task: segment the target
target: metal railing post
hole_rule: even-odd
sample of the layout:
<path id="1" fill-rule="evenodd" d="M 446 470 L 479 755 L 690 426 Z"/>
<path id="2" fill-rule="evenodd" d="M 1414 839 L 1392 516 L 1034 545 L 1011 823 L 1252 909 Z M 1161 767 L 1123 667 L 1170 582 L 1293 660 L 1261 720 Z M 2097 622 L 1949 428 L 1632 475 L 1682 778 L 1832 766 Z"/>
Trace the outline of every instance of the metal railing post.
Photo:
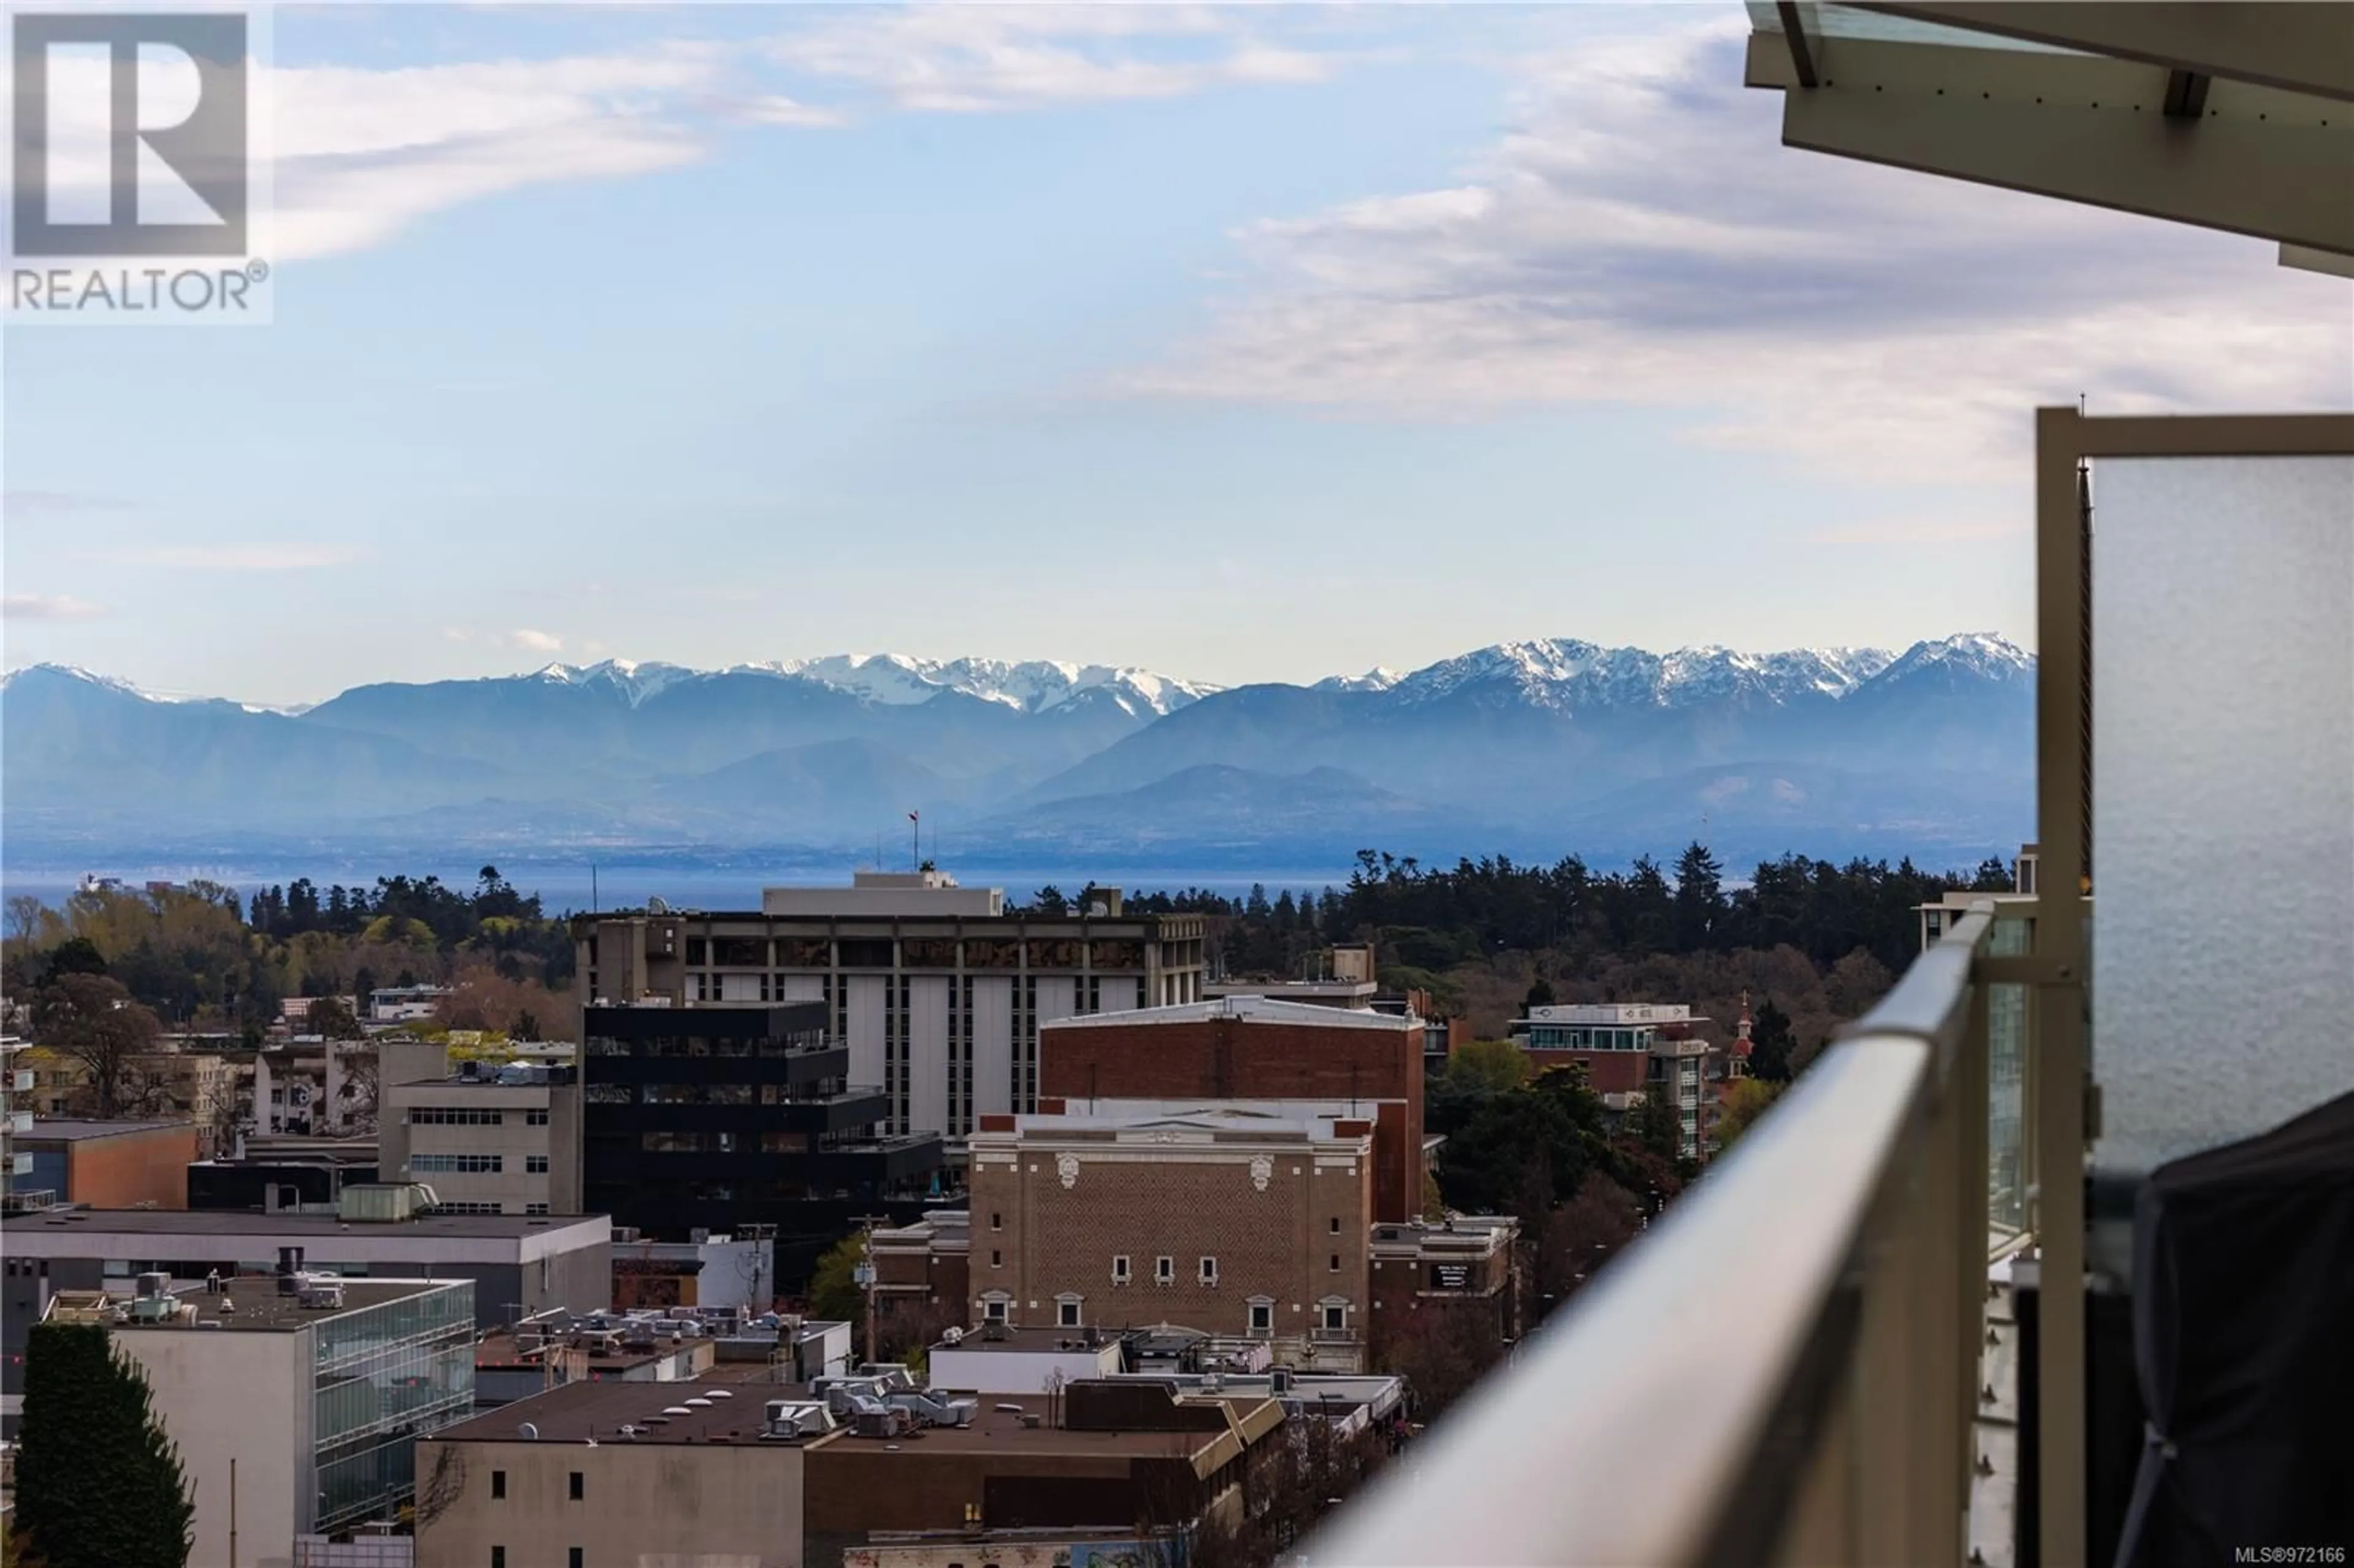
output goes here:
<path id="1" fill-rule="evenodd" d="M 2086 906 L 2092 889 L 2089 811 L 2091 692 L 2087 553 L 2090 522 L 2079 471 L 2084 453 L 2084 418 L 2074 408 L 2037 409 L 2038 731 L 2038 823 L 2041 855 L 2034 956 L 2050 977 L 2034 989 L 2037 1119 L 2032 1129 L 2038 1175 L 2033 1224 L 2041 1257 L 2038 1346 L 2039 1507 L 2042 1568 L 2083 1568 L 2088 1550 L 2085 1524 L 2086 1446 L 2084 1298 L 2085 996 L 2083 985 Z"/>

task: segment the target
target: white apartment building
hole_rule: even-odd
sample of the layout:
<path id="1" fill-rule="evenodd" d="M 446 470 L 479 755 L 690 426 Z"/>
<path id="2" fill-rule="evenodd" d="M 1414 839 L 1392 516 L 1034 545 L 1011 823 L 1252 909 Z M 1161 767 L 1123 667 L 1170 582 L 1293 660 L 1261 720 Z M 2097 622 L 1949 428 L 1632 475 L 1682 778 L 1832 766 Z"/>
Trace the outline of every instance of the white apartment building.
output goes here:
<path id="1" fill-rule="evenodd" d="M 1711 1022 L 1683 1004 L 1605 1003 L 1540 1005 L 1510 1025 L 1511 1037 L 1542 1060 L 1583 1062 L 1593 1087 L 1613 1111 L 1628 1111 L 1651 1094 L 1665 1095 L 1675 1111 L 1680 1129 L 1680 1151 L 1686 1159 L 1703 1159 L 1713 1146 L 1714 1099 L 1710 1046 L 1698 1033 L 1698 1026 Z"/>
<path id="2" fill-rule="evenodd" d="M 850 887 L 769 887 L 755 912 L 659 911 L 574 921 L 582 1002 L 693 1007 L 820 1001 L 828 1007 L 832 1033 L 849 1046 L 851 1087 L 883 1089 L 889 1103 L 883 1131 L 966 1137 L 982 1114 L 1027 1111 L 1037 1105 L 1038 1027 L 1055 1019 L 1200 1000 L 1204 978 L 1204 922 L 1198 915 L 1126 915 L 1119 889 L 1088 889 L 1066 914 L 1009 913 L 1000 888 L 963 888 L 943 873 L 858 873 Z"/>
<path id="3" fill-rule="evenodd" d="M 2013 861 L 2013 890 L 2004 894 L 1965 890 L 1946 893 L 1939 900 L 1915 906 L 1921 920 L 1921 944 L 1924 951 L 1935 945 L 1948 927 L 1961 919 L 1973 903 L 1990 900 L 1997 905 L 2029 903 L 2038 896 L 2039 850 L 2036 844 L 2026 844 Z"/>

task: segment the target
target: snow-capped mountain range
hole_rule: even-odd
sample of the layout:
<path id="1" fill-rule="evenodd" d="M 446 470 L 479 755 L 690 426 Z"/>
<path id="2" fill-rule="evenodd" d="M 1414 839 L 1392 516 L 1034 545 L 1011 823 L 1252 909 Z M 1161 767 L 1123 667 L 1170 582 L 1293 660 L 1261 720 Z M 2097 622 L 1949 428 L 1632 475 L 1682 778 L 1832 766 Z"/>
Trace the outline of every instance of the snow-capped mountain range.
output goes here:
<path id="1" fill-rule="evenodd" d="M 1227 688 L 1131 667 L 843 654 L 705 669 L 619 660 L 488 679 L 359 686 L 302 711 L 150 694 L 121 680 L 55 664 L 16 671 L 5 682 L 5 826 L 13 842 L 127 832 L 436 834 L 452 841 L 542 842 L 586 832 L 606 841 L 752 844 L 861 842 L 907 810 L 1033 857 L 1110 836 L 1165 856 L 1323 832 L 1337 844 L 1372 833 L 1422 834 L 1453 853 L 1569 833 L 1585 848 L 1685 832 L 1672 821 L 1768 835 L 1813 853 L 1910 837 L 1989 850 L 2023 832 L 2032 746 L 2033 656 L 1983 632 L 1926 641 L 1903 652 L 1829 647 L 1754 654 L 1710 645 L 1659 653 L 1564 639 L 1502 642 L 1418 669 Z"/>
<path id="2" fill-rule="evenodd" d="M 1222 689 L 1214 684 L 1176 679 L 1140 669 L 1043 661 L 1009 662 L 968 658 L 939 662 L 889 653 L 837 655 L 737 664 L 722 671 L 701 671 L 684 665 L 612 659 L 582 667 L 553 662 L 535 673 L 537 679 L 564 684 L 612 686 L 634 706 L 681 681 L 716 673 L 748 673 L 804 678 L 880 703 L 899 705 L 926 702 L 945 691 L 956 692 L 1030 714 L 1052 709 L 1087 691 L 1104 691 L 1130 713 L 1160 715 Z"/>

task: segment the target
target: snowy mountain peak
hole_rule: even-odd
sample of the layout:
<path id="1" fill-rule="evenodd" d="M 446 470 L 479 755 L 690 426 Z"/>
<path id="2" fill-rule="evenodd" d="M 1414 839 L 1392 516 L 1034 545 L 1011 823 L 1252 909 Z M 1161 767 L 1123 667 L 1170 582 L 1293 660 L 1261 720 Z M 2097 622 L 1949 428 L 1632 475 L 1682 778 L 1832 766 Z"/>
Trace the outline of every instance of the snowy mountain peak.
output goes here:
<path id="1" fill-rule="evenodd" d="M 583 686 L 599 684 L 612 685 L 632 706 L 680 680 L 693 677 L 697 672 L 676 664 L 610 658 L 590 665 L 576 666 L 557 662 L 550 664 L 535 673 L 535 678 L 555 683 Z"/>
<path id="2" fill-rule="evenodd" d="M 1385 692 L 1395 686 L 1403 677 L 1403 673 L 1383 666 L 1376 666 L 1361 674 L 1330 676 L 1317 682 L 1312 689 L 1351 692 Z"/>
<path id="3" fill-rule="evenodd" d="M 0 691 L 14 686 L 21 677 L 38 675 L 73 682 L 147 704 L 198 705 L 216 703 L 253 714 L 278 714 L 292 716 L 304 713 L 311 705 L 303 704 L 279 705 L 236 702 L 184 693 L 159 692 L 140 686 L 128 679 L 101 673 L 75 664 L 50 662 L 24 666 L 0 676 Z"/>
<path id="4" fill-rule="evenodd" d="M 1390 688 L 1405 702 L 1432 701 L 1461 694 L 1565 712 L 1627 706 L 1677 708 L 1710 702 L 1749 701 L 1777 705 L 1811 697 L 1840 699 L 1890 668 L 1897 657 L 1885 650 L 1845 647 L 1806 648 L 1755 654 L 1712 644 L 1681 648 L 1662 655 L 1632 647 L 1606 648 L 1576 639 L 1550 639 L 1500 643 L 1428 666 L 1395 680 Z"/>
<path id="5" fill-rule="evenodd" d="M 1035 714 L 1057 708 L 1088 692 L 1100 691 L 1136 716 L 1165 715 L 1221 689 L 1214 685 L 1166 676 L 1138 668 L 1045 661 L 1008 662 L 971 658 L 938 662 L 895 654 L 830 656 L 748 666 L 779 674 L 803 676 L 888 705 L 921 703 L 949 690 Z"/>
<path id="6" fill-rule="evenodd" d="M 45 662 L 24 666 L 7 673 L 0 681 L 0 689 L 14 685 L 22 678 L 36 676 L 56 677 L 90 684 L 147 701 L 161 700 L 125 679 L 101 674 L 80 666 L 61 662 Z"/>
<path id="7" fill-rule="evenodd" d="M 1887 665 L 1880 675 L 1893 682 L 1924 671 L 1937 669 L 2000 681 L 2015 680 L 2034 671 L 2036 657 L 1998 634 L 1976 631 L 1918 642 Z"/>

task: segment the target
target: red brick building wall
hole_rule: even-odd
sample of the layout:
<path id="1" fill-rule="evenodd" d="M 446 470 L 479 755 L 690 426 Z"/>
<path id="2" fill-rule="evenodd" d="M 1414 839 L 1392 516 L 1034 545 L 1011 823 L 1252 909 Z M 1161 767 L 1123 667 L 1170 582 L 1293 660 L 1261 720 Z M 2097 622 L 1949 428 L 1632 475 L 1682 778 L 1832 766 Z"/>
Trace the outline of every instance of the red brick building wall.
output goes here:
<path id="1" fill-rule="evenodd" d="M 191 1123 L 149 1128 L 106 1137 L 76 1139 L 68 1144 L 67 1189 L 63 1196 L 69 1201 L 101 1209 L 125 1209 L 146 1206 L 168 1210 L 186 1209 L 187 1166 L 197 1159 L 198 1129 Z"/>
<path id="2" fill-rule="evenodd" d="M 1387 1017 L 1360 1029 L 1336 1023 L 1294 1024 L 1231 1015 L 1150 1024 L 1076 1020 L 1040 1031 L 1039 1095 L 1064 1098 L 1076 1111 L 1091 1097 L 1155 1099 L 1278 1099 L 1368 1102 L 1365 1111 L 1376 1118 L 1373 1219 L 1404 1223 L 1421 1212 L 1424 1073 L 1422 1032 Z"/>
<path id="3" fill-rule="evenodd" d="M 1585 1064 L 1589 1086 L 1597 1094 L 1641 1091 L 1649 1088 L 1649 1054 L 1637 1051 L 1601 1051 L 1558 1049 L 1532 1049 L 1524 1051 L 1532 1077 L 1553 1066 Z"/>
<path id="4" fill-rule="evenodd" d="M 1319 1160 L 1310 1144 L 1270 1151 L 1267 1144 L 1172 1146 L 1056 1139 L 1033 1135 L 1015 1163 L 976 1147 L 971 1169 L 970 1285 L 976 1305 L 992 1290 L 1007 1293 L 1016 1325 L 1053 1327 L 1062 1294 L 1079 1295 L 1083 1323 L 1114 1328 L 1172 1322 L 1215 1334 L 1246 1335 L 1253 1296 L 1271 1300 L 1273 1336 L 1301 1337 L 1320 1326 L 1320 1303 L 1328 1296 L 1347 1298 L 1352 1330 L 1367 1327 L 1373 1171 L 1368 1160 Z M 1057 1158 L 1067 1151 L 1080 1161 L 1069 1187 L 1064 1184 Z M 1156 1258 L 1172 1257 L 1175 1277 L 1169 1286 L 1155 1283 Z M 1257 1186 L 1251 1161 L 1262 1155 L 1271 1162 L 1265 1189 Z M 1204 1256 L 1217 1259 L 1216 1284 L 1204 1284 L 1199 1268 Z M 1114 1257 L 1129 1258 L 1129 1283 L 1114 1283 Z"/>

